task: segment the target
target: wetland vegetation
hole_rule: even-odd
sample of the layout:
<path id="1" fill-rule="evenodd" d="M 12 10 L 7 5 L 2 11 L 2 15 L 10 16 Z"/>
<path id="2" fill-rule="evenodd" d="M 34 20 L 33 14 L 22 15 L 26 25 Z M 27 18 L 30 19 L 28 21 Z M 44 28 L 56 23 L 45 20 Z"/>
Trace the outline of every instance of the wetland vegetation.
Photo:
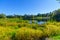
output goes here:
<path id="1" fill-rule="evenodd" d="M 60 39 L 60 9 L 56 10 L 52 12 L 44 14 L 37 13 L 39 14 L 35 15 L 25 15 L 27 14 L 23 15 L 10 15 L 0 14 L 0 40 L 46 40 L 46 38 L 54 38 L 52 39 L 56 40 Z"/>

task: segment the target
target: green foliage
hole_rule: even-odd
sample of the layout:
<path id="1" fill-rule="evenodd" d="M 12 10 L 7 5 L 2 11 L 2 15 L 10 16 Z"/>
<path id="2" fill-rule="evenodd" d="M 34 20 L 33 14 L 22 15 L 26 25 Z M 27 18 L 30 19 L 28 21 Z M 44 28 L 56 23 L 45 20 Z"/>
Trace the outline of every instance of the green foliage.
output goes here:
<path id="1" fill-rule="evenodd" d="M 13 32 L 14 32 L 16 31 L 6 27 L 4 29 L 4 27 L 0 27 L 0 40 L 13 40 L 11 39 Z"/>
<path id="2" fill-rule="evenodd" d="M 38 30 L 27 28 L 24 27 L 19 29 L 18 30 L 16 33 L 16 40 L 39 40 L 40 37 L 42 37 L 42 33 L 44 33 L 40 30 Z"/>
<path id="3" fill-rule="evenodd" d="M 60 21 L 60 9 L 56 10 L 55 9 L 53 19 L 56 21 Z"/>
<path id="4" fill-rule="evenodd" d="M 21 40 L 19 39 L 24 40 L 38 40 L 43 39 L 44 36 L 46 38 L 47 37 L 60 35 L 60 22 L 54 22 L 56 21 L 52 22 L 49 22 L 49 21 L 44 24 L 39 25 L 39 24 L 34 23 L 30 24 L 28 20 L 21 20 L 17 18 L 13 18 L 9 19 L 0 19 L 0 40 Z"/>
<path id="5" fill-rule="evenodd" d="M 6 15 L 2 13 L 1 15 L 0 13 L 0 18 L 6 18 Z"/>

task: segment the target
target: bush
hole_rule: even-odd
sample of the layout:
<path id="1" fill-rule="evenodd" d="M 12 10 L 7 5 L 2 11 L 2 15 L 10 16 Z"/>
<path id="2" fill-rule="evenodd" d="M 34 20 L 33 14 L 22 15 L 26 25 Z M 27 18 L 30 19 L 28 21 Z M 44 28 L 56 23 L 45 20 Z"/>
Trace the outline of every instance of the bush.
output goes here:
<path id="1" fill-rule="evenodd" d="M 40 30 L 38 30 L 27 28 L 23 27 L 19 29 L 18 30 L 16 33 L 16 38 L 15 36 L 16 39 L 14 40 L 38 40 L 41 36 L 42 38 L 42 33 L 44 33 Z"/>
<path id="2" fill-rule="evenodd" d="M 44 29 L 43 29 L 45 34 L 43 35 L 51 36 L 55 36 L 60 34 L 60 27 L 56 25 L 58 24 L 56 23 L 49 23 L 47 24 L 46 25 Z"/>
<path id="3" fill-rule="evenodd" d="M 13 30 L 9 28 L 4 27 L 6 28 L 3 27 L 0 27 L 0 40 L 12 40 L 14 30 Z"/>

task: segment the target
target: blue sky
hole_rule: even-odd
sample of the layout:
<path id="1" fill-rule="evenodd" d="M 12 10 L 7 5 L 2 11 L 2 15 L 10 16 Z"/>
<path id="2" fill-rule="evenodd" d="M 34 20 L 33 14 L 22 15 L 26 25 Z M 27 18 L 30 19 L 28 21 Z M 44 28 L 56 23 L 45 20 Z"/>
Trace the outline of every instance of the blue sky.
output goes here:
<path id="1" fill-rule="evenodd" d="M 55 0 L 0 0 L 0 13 L 3 13 L 7 15 L 13 15 L 14 14 L 21 15 L 28 14 L 26 15 L 31 14 L 29 15 L 33 14 L 34 15 L 38 13 L 46 13 L 60 8 L 60 3 L 59 3 Z"/>

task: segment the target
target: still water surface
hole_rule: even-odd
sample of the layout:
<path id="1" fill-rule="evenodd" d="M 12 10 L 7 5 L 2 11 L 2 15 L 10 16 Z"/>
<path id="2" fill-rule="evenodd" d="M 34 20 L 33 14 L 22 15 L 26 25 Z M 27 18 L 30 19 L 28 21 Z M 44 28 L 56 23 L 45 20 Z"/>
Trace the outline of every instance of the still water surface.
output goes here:
<path id="1" fill-rule="evenodd" d="M 39 24 L 44 24 L 46 22 L 44 21 L 38 21 L 34 20 L 34 23 Z M 30 25 L 32 22 L 32 20 L 30 20 Z"/>

